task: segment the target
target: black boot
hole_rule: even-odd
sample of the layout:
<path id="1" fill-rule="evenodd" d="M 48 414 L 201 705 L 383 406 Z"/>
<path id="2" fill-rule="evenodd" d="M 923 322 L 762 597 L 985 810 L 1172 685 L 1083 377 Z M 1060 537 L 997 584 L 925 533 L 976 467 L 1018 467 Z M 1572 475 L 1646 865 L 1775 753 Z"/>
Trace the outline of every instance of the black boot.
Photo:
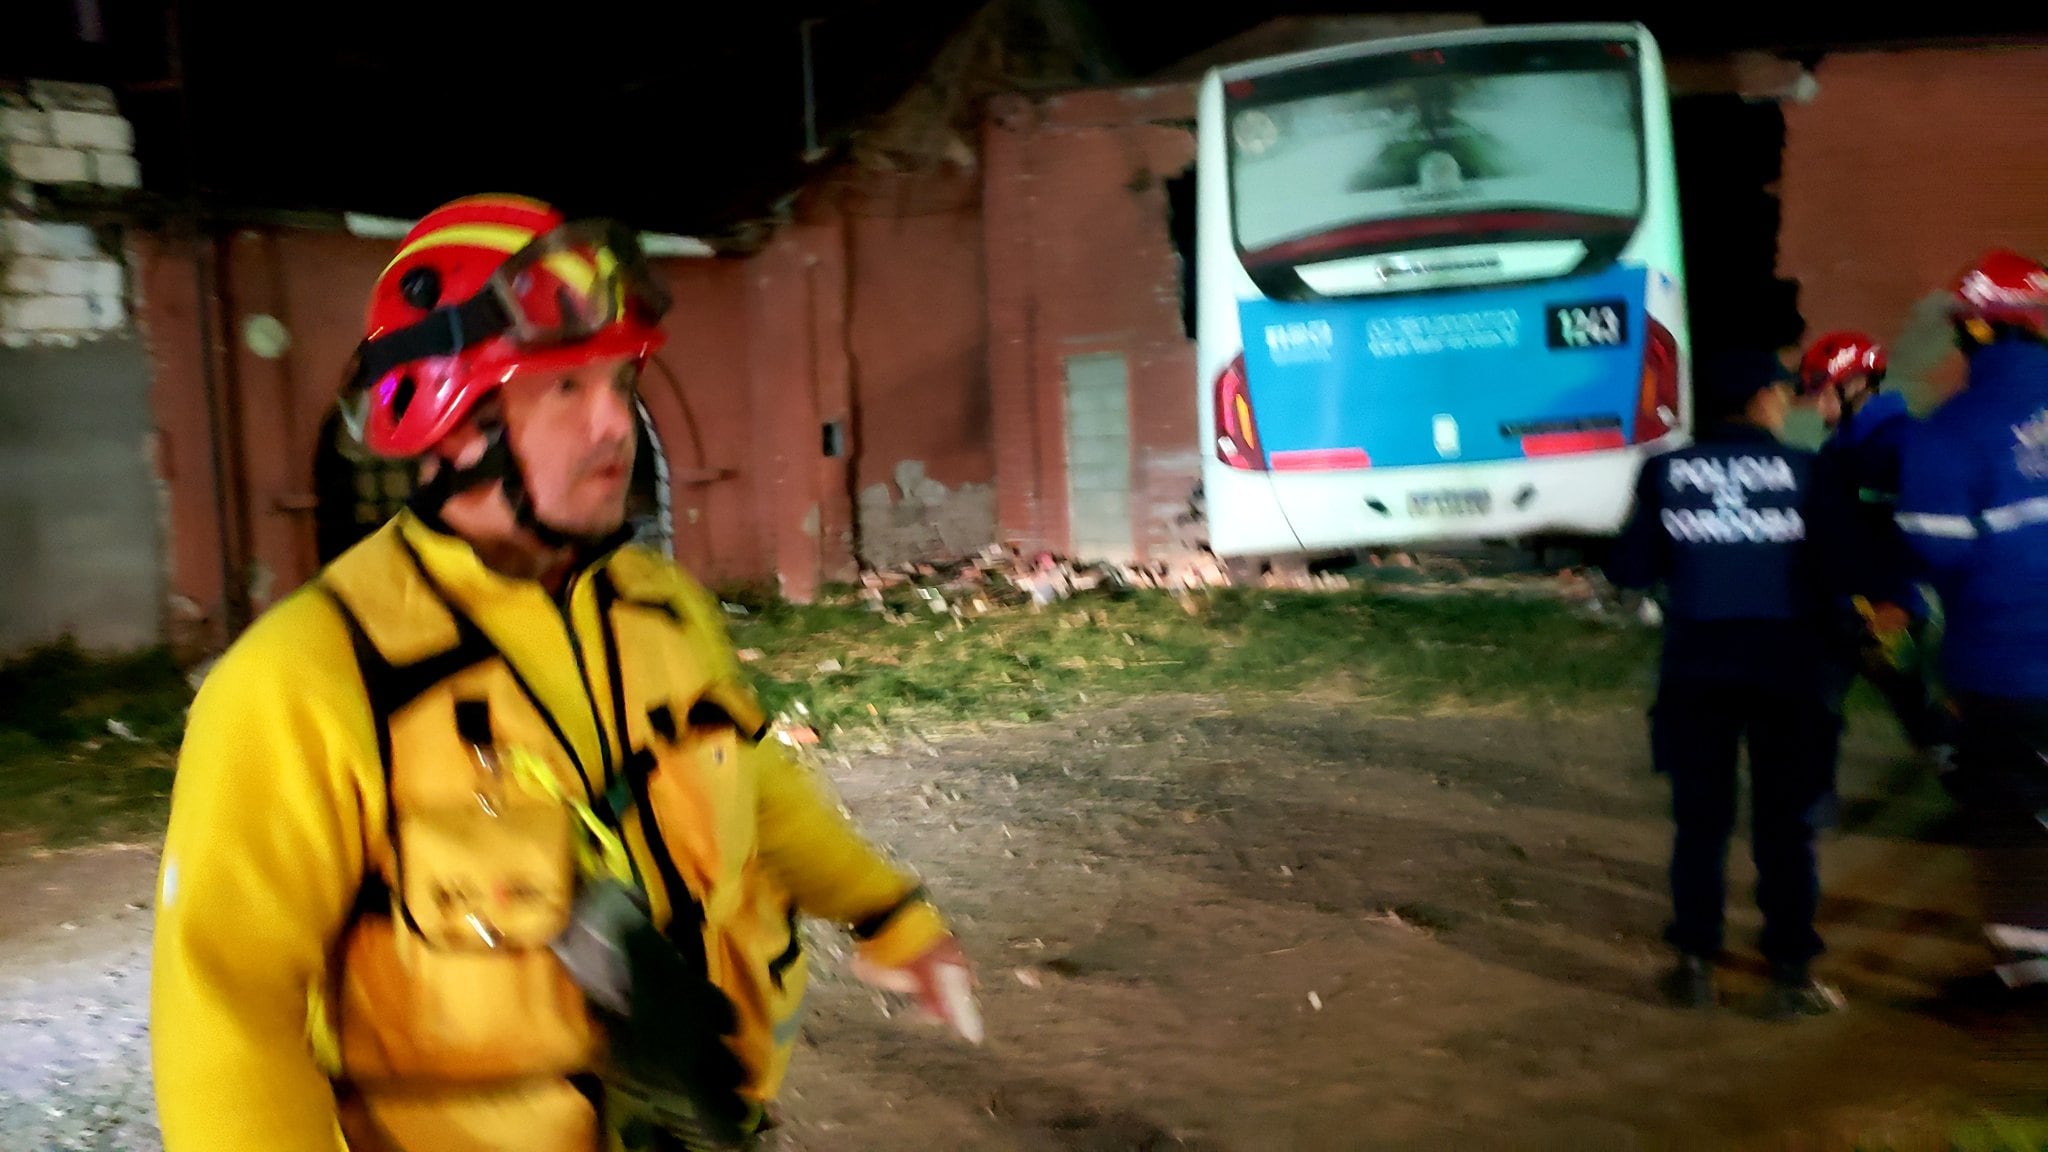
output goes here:
<path id="1" fill-rule="evenodd" d="M 1846 1002 L 1840 991 L 1831 985 L 1812 977 L 1804 965 L 1773 965 L 1771 987 L 1766 997 L 1763 1014 L 1767 1019 L 1784 1021 L 1805 1017 L 1823 1016 L 1846 1009 Z"/>
<path id="2" fill-rule="evenodd" d="M 1713 979 L 1713 965 L 1707 958 L 1688 953 L 1681 953 L 1675 966 L 1658 979 L 1658 988 L 1668 1002 L 1678 1007 L 1690 1009 L 1702 1009 L 1714 1007 L 1718 1001 Z"/>

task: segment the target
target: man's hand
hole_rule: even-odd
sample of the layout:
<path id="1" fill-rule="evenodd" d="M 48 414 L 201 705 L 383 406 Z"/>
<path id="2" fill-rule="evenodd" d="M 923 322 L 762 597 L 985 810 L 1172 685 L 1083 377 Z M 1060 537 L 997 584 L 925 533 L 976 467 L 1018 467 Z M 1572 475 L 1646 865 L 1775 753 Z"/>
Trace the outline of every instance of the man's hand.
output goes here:
<path id="1" fill-rule="evenodd" d="M 956 937 L 945 936 L 909 963 L 896 968 L 882 968 L 855 957 L 852 967 L 857 978 L 876 987 L 913 997 L 922 1011 L 943 1023 L 971 1043 L 980 1044 L 984 1034 L 980 1015 L 972 990 L 976 983 L 970 964 Z"/>

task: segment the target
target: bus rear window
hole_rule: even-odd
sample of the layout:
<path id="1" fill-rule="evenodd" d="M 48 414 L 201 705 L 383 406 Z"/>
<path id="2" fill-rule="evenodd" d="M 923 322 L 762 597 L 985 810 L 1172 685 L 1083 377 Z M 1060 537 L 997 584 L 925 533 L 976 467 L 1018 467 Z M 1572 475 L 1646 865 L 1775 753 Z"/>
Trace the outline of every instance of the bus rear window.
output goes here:
<path id="1" fill-rule="evenodd" d="M 1296 258 L 1443 246 L 1464 240 L 1541 239 L 1628 231 L 1642 210 L 1643 190 L 1639 63 L 1632 43 L 1569 41 L 1456 46 L 1422 52 L 1375 56 L 1231 81 L 1225 92 L 1235 246 L 1254 264 L 1264 252 Z"/>

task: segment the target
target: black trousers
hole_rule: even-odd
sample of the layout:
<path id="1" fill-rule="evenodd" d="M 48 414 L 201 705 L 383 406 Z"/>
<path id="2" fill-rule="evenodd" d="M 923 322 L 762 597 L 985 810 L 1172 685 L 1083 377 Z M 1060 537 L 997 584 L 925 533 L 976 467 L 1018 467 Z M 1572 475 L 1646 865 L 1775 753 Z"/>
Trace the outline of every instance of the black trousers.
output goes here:
<path id="1" fill-rule="evenodd" d="M 2003 961 L 2024 963 L 2048 957 L 2048 863 L 2048 760 L 2048 700 L 1963 695 L 1958 700 L 1965 725 L 1949 787 L 1970 816 L 1974 865 L 1986 924 Z M 2048 975 L 2048 965 L 2033 965 L 2035 971 L 2019 982 L 2036 983 Z M 2040 934 L 2030 942 L 2023 937 L 2030 933 Z M 2018 938 L 2006 944 L 1999 937 Z"/>
<path id="2" fill-rule="evenodd" d="M 1727 849 L 1735 826 L 1739 751 L 1746 742 L 1749 754 L 1752 809 L 1751 849 L 1758 876 L 1756 901 L 1765 921 L 1760 950 L 1773 965 L 1799 969 L 1824 949 L 1814 925 L 1819 895 L 1815 838 L 1832 795 L 1842 727 L 1840 711 L 1827 693 L 1719 680 L 1692 680 L 1665 676 L 1652 711 L 1652 751 L 1655 767 L 1670 778 L 1675 831 L 1670 866 L 1673 917 L 1665 938 L 1683 952 L 1715 960 L 1723 950 Z"/>

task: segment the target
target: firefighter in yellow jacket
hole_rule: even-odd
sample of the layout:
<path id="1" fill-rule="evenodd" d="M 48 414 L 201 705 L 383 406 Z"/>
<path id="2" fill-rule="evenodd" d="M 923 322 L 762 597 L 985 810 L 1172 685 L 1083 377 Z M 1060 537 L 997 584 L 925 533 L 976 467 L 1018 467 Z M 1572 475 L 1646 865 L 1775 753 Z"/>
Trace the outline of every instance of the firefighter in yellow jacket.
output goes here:
<path id="1" fill-rule="evenodd" d="M 621 539 L 635 440 L 632 394 L 668 304 L 628 232 L 513 196 L 458 199 L 419 222 L 376 284 L 344 407 L 364 444 L 385 457 L 419 460 L 421 482 L 408 508 L 258 620 L 213 668 L 190 711 L 161 870 L 153 971 L 153 1058 L 166 1152 L 584 1152 L 748 1146 L 757 1141 L 790 1055 L 807 972 L 796 924 L 801 913 L 850 925 L 864 966 L 941 1015 L 958 1005 L 968 963 L 916 879 L 871 848 L 807 771 L 764 738 L 764 715 L 743 682 L 714 598 L 670 563 Z"/>

